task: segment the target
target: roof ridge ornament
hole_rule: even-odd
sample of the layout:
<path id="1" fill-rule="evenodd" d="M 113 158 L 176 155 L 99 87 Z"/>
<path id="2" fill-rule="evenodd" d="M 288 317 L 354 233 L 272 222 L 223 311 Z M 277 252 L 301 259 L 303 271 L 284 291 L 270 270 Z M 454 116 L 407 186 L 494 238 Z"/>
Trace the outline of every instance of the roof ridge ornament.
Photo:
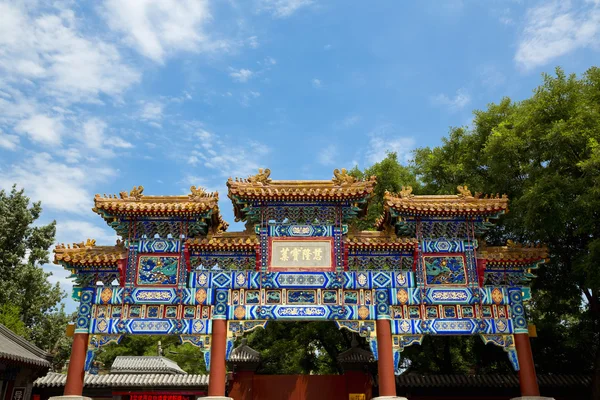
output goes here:
<path id="1" fill-rule="evenodd" d="M 126 200 L 130 200 L 135 201 L 140 200 L 143 196 L 144 187 L 140 185 L 141 186 L 134 186 L 132 190 L 130 191 L 128 196 L 127 191 L 123 191 L 119 193 L 121 199 Z"/>
<path id="2" fill-rule="evenodd" d="M 263 184 L 264 185 L 268 184 L 272 181 L 270 178 L 271 171 L 267 167 L 266 169 L 260 168 L 259 167 L 258 174 L 251 176 L 247 178 L 247 181 L 251 183 Z"/>
<path id="3" fill-rule="evenodd" d="M 407 198 L 414 197 L 414 195 L 412 193 L 413 189 L 412 186 L 401 186 L 401 189 L 399 193 L 397 194 L 402 198 Z"/>
<path id="4" fill-rule="evenodd" d="M 335 168 L 333 172 L 334 176 L 331 180 L 336 184 L 341 186 L 348 185 L 355 183 L 357 180 L 356 178 L 348 174 L 347 169 L 342 167 L 341 171 Z"/>
<path id="5" fill-rule="evenodd" d="M 218 192 L 212 192 L 214 193 L 207 192 L 204 188 L 200 186 L 197 187 L 194 185 L 189 188 L 191 192 L 188 196 L 190 200 L 196 202 L 200 201 L 205 198 L 212 198 L 210 197 L 218 198 Z"/>
<path id="6" fill-rule="evenodd" d="M 472 193 L 468 188 L 467 185 L 461 186 L 460 185 L 456 187 L 459 193 L 459 197 L 468 198 L 474 198 L 473 194 Z"/>

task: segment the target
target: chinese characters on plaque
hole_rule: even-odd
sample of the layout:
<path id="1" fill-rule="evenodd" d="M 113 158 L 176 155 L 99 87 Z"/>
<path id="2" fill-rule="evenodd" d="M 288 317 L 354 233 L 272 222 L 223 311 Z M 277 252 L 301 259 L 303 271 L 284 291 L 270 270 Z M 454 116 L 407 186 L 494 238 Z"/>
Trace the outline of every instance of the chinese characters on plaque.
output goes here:
<path id="1" fill-rule="evenodd" d="M 270 268 L 285 269 L 330 270 L 332 266 L 332 243 L 330 239 L 312 240 L 300 240 L 272 239 L 270 259 L 271 263 Z"/>

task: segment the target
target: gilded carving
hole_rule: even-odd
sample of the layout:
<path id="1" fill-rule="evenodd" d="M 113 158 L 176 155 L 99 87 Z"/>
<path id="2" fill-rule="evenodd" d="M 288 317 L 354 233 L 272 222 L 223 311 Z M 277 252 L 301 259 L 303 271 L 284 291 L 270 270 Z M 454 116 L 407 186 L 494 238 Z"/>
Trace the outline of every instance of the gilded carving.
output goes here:
<path id="1" fill-rule="evenodd" d="M 341 171 L 338 169 L 334 169 L 333 173 L 335 177 L 331 180 L 336 184 L 341 186 L 348 185 L 349 185 L 356 182 L 356 178 L 348 174 L 347 170 L 344 168 L 342 168 Z"/>
<path id="2" fill-rule="evenodd" d="M 125 191 L 120 192 L 119 194 L 121 199 L 126 200 L 140 200 L 143 196 L 144 187 L 140 185 L 141 186 L 134 186 L 132 190 L 131 190 L 129 194 Z"/>
<path id="3" fill-rule="evenodd" d="M 248 182 L 255 183 L 264 184 L 268 184 L 271 182 L 270 175 L 271 172 L 269 168 L 265 169 L 259 168 L 259 172 L 255 175 L 248 178 Z"/>

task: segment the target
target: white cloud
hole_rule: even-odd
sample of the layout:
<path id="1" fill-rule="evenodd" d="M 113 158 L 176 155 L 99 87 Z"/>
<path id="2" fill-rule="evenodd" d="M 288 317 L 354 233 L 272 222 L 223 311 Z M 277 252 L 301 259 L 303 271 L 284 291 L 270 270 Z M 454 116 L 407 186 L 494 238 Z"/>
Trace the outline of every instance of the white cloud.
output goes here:
<path id="1" fill-rule="evenodd" d="M 231 71 L 229 75 L 236 81 L 244 83 L 248 81 L 253 75 L 252 71 L 248 69 L 241 69 L 237 70 L 233 68 L 230 67 L 230 71 Z"/>
<path id="2" fill-rule="evenodd" d="M 163 115 L 164 105 L 157 101 L 149 101 L 147 102 L 142 102 L 142 107 L 140 111 L 140 119 L 156 127 L 160 128 L 162 127 L 160 123 L 163 119 Z"/>
<path id="3" fill-rule="evenodd" d="M 104 146 L 105 142 L 104 131 L 106 128 L 106 123 L 103 121 L 96 118 L 92 118 L 84 123 L 83 128 L 82 140 L 87 147 L 94 149 L 100 149 Z"/>
<path id="4" fill-rule="evenodd" d="M 313 78 L 311 81 L 312 86 L 315 88 L 319 88 L 323 85 L 322 84 L 321 80 L 317 79 L 318 78 Z"/>
<path id="5" fill-rule="evenodd" d="M 90 118 L 83 123 L 82 132 L 79 138 L 83 145 L 88 149 L 93 151 L 95 155 L 105 158 L 112 157 L 115 155 L 111 148 L 119 148 L 124 149 L 133 147 L 133 145 L 120 137 L 107 135 L 106 131 L 108 127 L 106 123 L 98 118 Z M 77 149 L 73 147 L 72 151 L 79 152 L 79 154 L 74 154 L 72 157 L 76 159 L 80 158 L 83 154 Z"/>
<path id="6" fill-rule="evenodd" d="M 88 239 L 95 239 L 98 244 L 113 244 L 117 241 L 117 236 L 113 230 L 104 225 L 101 227 L 99 224 L 102 224 L 102 220 L 98 218 L 98 224 L 91 223 L 87 221 L 70 219 L 68 220 L 59 220 L 57 223 L 57 228 L 56 239 L 58 243 L 79 243 Z"/>
<path id="7" fill-rule="evenodd" d="M 221 177 L 246 177 L 251 174 L 255 174 L 259 167 L 263 167 L 264 157 L 270 153 L 270 148 L 263 144 L 250 139 L 226 137 L 215 134 L 204 129 L 199 128 L 194 133 L 193 137 L 196 142 L 195 149 L 190 152 L 188 158 L 188 164 L 195 166 L 202 166 L 216 171 Z"/>
<path id="8" fill-rule="evenodd" d="M 338 157 L 338 152 L 335 145 L 331 144 L 321 149 L 318 155 L 318 162 L 325 166 L 334 165 L 336 161 L 337 155 Z"/>
<path id="9" fill-rule="evenodd" d="M 47 145 L 59 145 L 61 141 L 61 137 L 63 129 L 63 124 L 59 119 L 50 117 L 45 115 L 35 115 L 18 123 L 15 127 L 15 131 L 19 133 L 28 135 L 32 141 Z"/>
<path id="10" fill-rule="evenodd" d="M 137 71 L 124 63 L 116 47 L 99 39 L 85 36 L 78 28 L 79 21 L 72 10 L 64 8 L 54 9 L 20 6 L 21 3 L 2 3 L 0 5 L 0 69 L 7 78 L 5 82 L 13 82 L 25 79 L 36 85 L 40 85 L 44 94 L 53 96 L 55 101 L 69 103 L 81 100 L 95 102 L 100 94 L 119 95 L 132 84 L 138 81 L 140 76 Z"/>
<path id="11" fill-rule="evenodd" d="M 208 0 L 142 0 L 134 1 L 106 0 L 101 8 L 101 12 L 111 29 L 123 34 L 125 42 L 133 47 L 140 53 L 156 62 L 163 63 L 166 57 L 171 54 L 179 51 L 192 52 L 227 50 L 230 45 L 226 40 L 217 40 L 210 37 L 205 30 L 206 24 L 211 20 L 211 16 L 208 5 Z"/>
<path id="12" fill-rule="evenodd" d="M 254 49 L 258 48 L 259 46 L 259 44 L 257 36 L 252 36 L 248 38 L 247 39 L 248 46 Z"/>
<path id="13" fill-rule="evenodd" d="M 581 48 L 592 47 L 597 47 L 600 42 L 600 4 L 596 2 L 581 3 L 581 8 L 574 9 L 570 1 L 554 1 L 548 3 L 544 3 L 527 11 L 526 22 L 520 38 L 514 59 L 517 64 L 525 70 L 530 70 L 539 66 L 545 65 L 552 60 Z"/>
<path id="14" fill-rule="evenodd" d="M 284 18 L 290 16 L 300 9 L 309 6 L 315 2 L 312 0 L 258 0 L 258 9 L 269 13 L 273 16 L 277 18 Z"/>
<path id="15" fill-rule="evenodd" d="M 439 94 L 431 98 L 431 102 L 435 105 L 448 107 L 451 111 L 455 111 L 463 108 L 470 103 L 471 99 L 470 95 L 463 87 L 457 90 L 455 97 L 450 97 L 445 94 Z"/>
<path id="16" fill-rule="evenodd" d="M 89 214 L 94 199 L 87 188 L 97 182 L 105 180 L 109 177 L 114 175 L 114 171 L 108 168 L 100 168 L 88 166 L 77 167 L 57 162 L 48 153 L 36 153 L 26 158 L 21 164 L 14 164 L 9 170 L 0 172 L 0 186 L 7 189 L 15 182 L 19 187 L 24 187 L 29 196 L 36 201 L 41 200 L 44 207 L 60 211 Z"/>
<path id="17" fill-rule="evenodd" d="M 385 124 L 377 127 L 369 133 L 369 145 L 366 152 L 366 159 L 369 164 L 373 164 L 382 160 L 386 157 L 389 152 L 396 152 L 400 162 L 405 162 L 410 159 L 412 150 L 415 148 L 416 143 L 414 139 L 409 137 L 398 136 L 393 125 L 389 124 Z"/>
<path id="18" fill-rule="evenodd" d="M 131 143 L 119 137 L 113 137 L 110 139 L 110 143 L 113 147 L 118 148 L 126 149 L 135 147 Z"/>
<path id="19" fill-rule="evenodd" d="M 0 147 L 1 147 L 8 150 L 15 150 L 17 147 L 19 143 L 19 137 L 15 135 L 6 134 L 1 131 L 0 132 Z"/>
<path id="20" fill-rule="evenodd" d="M 362 118 L 358 115 L 350 115 L 340 121 L 336 121 L 332 126 L 336 129 L 346 129 L 351 127 L 357 124 L 361 119 Z"/>
<path id="21" fill-rule="evenodd" d="M 507 78 L 498 68 L 493 65 L 485 65 L 480 68 L 479 75 L 482 83 L 484 87 L 490 88 L 494 88 L 498 87 L 502 85 L 506 82 Z"/>

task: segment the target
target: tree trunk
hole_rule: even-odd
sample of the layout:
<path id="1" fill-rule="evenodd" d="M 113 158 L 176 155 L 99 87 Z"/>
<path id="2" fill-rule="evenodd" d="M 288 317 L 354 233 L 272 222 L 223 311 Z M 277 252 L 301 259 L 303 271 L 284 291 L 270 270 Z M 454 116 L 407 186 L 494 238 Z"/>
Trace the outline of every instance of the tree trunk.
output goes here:
<path id="1" fill-rule="evenodd" d="M 600 336 L 597 336 L 597 341 L 596 350 L 594 369 L 592 380 L 592 400 L 600 400 Z M 590 291 L 588 298 L 590 307 L 594 317 L 594 325 L 595 331 L 597 335 L 600 330 L 600 309 L 595 291 Z"/>
<path id="2" fill-rule="evenodd" d="M 595 360 L 594 371 L 592 379 L 592 400 L 600 400 L 600 338 L 598 341 Z"/>

